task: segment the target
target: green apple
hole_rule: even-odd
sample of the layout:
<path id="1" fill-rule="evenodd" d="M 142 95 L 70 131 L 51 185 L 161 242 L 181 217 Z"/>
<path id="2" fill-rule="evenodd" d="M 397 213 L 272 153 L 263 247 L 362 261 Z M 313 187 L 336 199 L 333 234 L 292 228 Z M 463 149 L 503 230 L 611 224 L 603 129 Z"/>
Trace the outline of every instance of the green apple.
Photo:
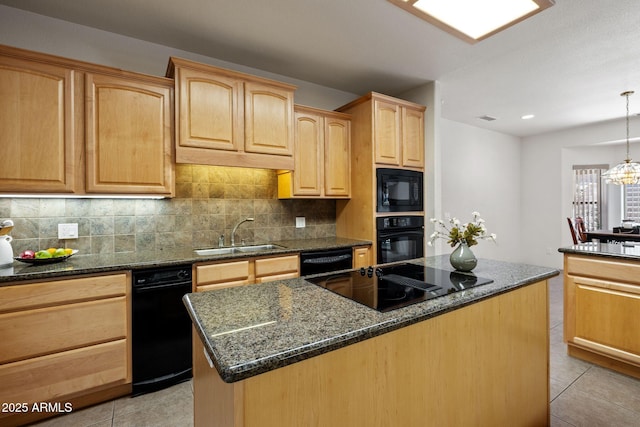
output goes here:
<path id="1" fill-rule="evenodd" d="M 39 259 L 50 258 L 52 257 L 52 254 L 45 250 L 36 252 L 35 257 L 35 258 Z"/>
<path id="2" fill-rule="evenodd" d="M 53 257 L 61 257 L 66 256 L 66 253 L 64 248 L 59 248 L 54 252 Z"/>

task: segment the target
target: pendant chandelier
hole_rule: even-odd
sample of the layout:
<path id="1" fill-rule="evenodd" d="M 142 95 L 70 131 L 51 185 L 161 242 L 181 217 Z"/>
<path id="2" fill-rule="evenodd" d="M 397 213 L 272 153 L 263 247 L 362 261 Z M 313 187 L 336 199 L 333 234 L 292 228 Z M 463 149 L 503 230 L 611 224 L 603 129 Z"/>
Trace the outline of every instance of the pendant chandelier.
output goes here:
<path id="1" fill-rule="evenodd" d="M 626 97 L 626 159 L 621 163 L 603 173 L 602 176 L 605 180 L 606 183 L 611 183 L 617 185 L 635 184 L 640 182 L 640 164 L 631 160 L 629 153 L 629 96 L 635 92 L 633 91 L 627 91 L 620 94 Z"/>

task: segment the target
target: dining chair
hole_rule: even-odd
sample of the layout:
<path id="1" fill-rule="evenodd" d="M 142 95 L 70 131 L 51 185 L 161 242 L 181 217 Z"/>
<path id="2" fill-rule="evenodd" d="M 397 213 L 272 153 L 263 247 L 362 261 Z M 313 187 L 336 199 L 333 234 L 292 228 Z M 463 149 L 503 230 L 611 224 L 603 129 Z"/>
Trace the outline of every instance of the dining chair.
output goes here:
<path id="1" fill-rule="evenodd" d="M 573 242 L 573 243 L 577 245 L 578 243 L 578 239 L 576 234 L 576 230 L 574 226 L 573 222 L 571 218 L 567 217 L 567 220 L 571 234 Z"/>
<path id="2" fill-rule="evenodd" d="M 585 242 L 587 241 L 586 232 L 586 228 L 585 223 L 582 217 L 578 216 L 575 220 L 575 229 L 577 232 L 577 236 L 579 241 L 581 242 Z"/>

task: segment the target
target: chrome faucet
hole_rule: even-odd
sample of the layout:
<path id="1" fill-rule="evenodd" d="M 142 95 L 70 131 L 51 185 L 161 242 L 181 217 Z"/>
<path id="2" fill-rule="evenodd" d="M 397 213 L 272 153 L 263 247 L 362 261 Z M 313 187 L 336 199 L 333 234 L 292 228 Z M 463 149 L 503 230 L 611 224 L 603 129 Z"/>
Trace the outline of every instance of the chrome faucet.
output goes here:
<path id="1" fill-rule="evenodd" d="M 246 218 L 238 222 L 234 227 L 231 234 L 231 245 L 232 247 L 235 246 L 235 234 L 239 226 L 243 223 L 249 221 L 254 221 L 254 218 L 250 217 L 248 218 Z"/>

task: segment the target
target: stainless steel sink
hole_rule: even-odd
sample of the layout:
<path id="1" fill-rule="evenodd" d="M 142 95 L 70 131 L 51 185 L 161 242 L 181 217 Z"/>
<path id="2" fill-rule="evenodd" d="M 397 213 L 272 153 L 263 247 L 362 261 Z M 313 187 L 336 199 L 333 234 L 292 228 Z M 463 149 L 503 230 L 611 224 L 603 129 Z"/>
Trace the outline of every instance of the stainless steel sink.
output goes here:
<path id="1" fill-rule="evenodd" d="M 270 244 L 263 244 L 259 245 L 256 245 L 240 246 L 233 248 L 238 252 L 255 252 L 268 250 L 279 249 L 283 249 L 283 247 L 281 246 Z"/>
<path id="2" fill-rule="evenodd" d="M 257 252 L 278 249 L 283 249 L 283 247 L 278 245 L 270 244 L 262 244 L 258 245 L 252 245 L 229 247 L 218 248 L 200 249 L 195 250 L 195 254 L 204 256 L 211 255 L 223 255 L 237 253 L 244 253 Z"/>

